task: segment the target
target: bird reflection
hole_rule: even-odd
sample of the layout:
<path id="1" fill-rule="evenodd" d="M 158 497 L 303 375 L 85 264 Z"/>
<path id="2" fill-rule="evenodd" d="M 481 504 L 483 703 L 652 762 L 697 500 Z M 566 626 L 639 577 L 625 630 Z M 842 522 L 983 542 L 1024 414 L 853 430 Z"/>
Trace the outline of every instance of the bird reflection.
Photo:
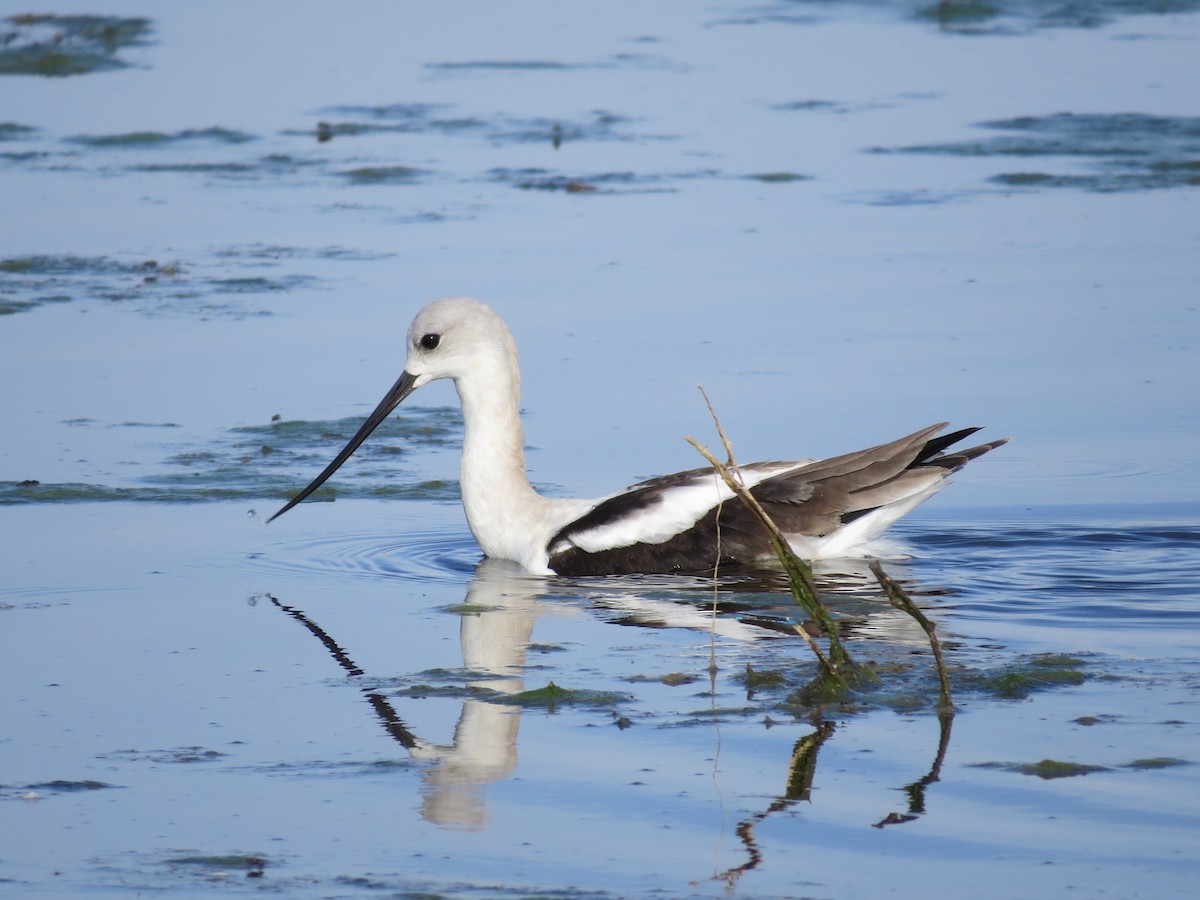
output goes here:
<path id="1" fill-rule="evenodd" d="M 550 583 L 504 560 L 486 559 L 478 565 L 464 601 L 469 610 L 460 617 L 460 640 L 465 676 L 479 695 L 464 698 L 451 741 L 443 745 L 415 735 L 399 714 L 392 699 L 376 686 L 361 690 L 386 733 L 415 759 L 428 762 L 421 775 L 424 786 L 421 814 L 427 821 L 445 828 L 469 831 L 485 830 L 489 821 L 484 787 L 508 777 L 516 768 L 521 705 L 497 701 L 525 690 L 526 660 L 536 619 L 551 610 L 562 611 L 565 605 L 543 601 Z M 724 605 L 721 616 L 712 617 L 712 594 L 698 591 L 695 604 L 652 597 L 658 582 L 605 579 L 583 591 L 591 608 L 615 622 L 704 629 L 720 636 L 744 640 L 765 637 L 779 641 L 781 617 L 777 610 L 763 611 L 745 599 Z M 757 822 L 809 799 L 821 746 L 835 733 L 835 723 L 823 720 L 819 708 L 811 716 L 812 732 L 797 740 L 787 761 L 783 792 L 763 809 L 740 822 L 736 830 L 746 855 L 746 861 L 712 877 L 731 885 L 763 861 L 755 836 Z M 908 810 L 889 814 L 873 825 L 879 828 L 912 820 L 925 812 L 925 788 L 938 780 L 950 738 L 951 712 L 941 714 L 941 735 L 933 763 L 927 775 L 902 788 L 909 796 Z M 301 610 L 269 594 L 265 597 L 314 635 L 348 676 L 359 677 L 365 672 L 330 634 Z M 868 601 L 875 613 L 859 613 L 853 632 L 895 641 L 904 637 L 888 621 L 888 607 L 881 607 L 877 590 Z M 771 576 L 738 584 L 740 592 L 761 597 L 779 588 Z M 867 606 L 863 579 L 850 575 L 844 596 L 857 599 L 859 608 Z M 863 627 L 870 618 L 884 621 L 880 628 Z"/>
<path id="2" fill-rule="evenodd" d="M 389 699 L 377 689 L 364 689 L 364 694 L 386 732 L 415 758 L 434 762 L 423 773 L 426 789 L 421 813 L 429 822 L 455 829 L 482 830 L 489 821 L 481 787 L 506 777 L 516 767 L 519 708 L 473 698 L 465 699 L 450 745 L 430 743 L 411 732 Z M 467 590 L 466 604 L 482 610 L 461 616 L 460 637 L 464 667 L 474 687 L 499 693 L 514 694 L 524 690 L 522 677 L 536 613 L 536 595 L 546 582 L 529 575 L 513 564 L 498 560 L 484 560 Z M 337 663 L 352 677 L 365 674 L 350 656 L 325 630 L 302 611 L 267 594 L 273 604 L 304 625 L 323 644 Z"/>
<path id="3" fill-rule="evenodd" d="M 414 757 L 435 760 L 437 764 L 423 773 L 428 788 L 421 808 L 425 819 L 445 827 L 480 830 L 489 822 L 481 786 L 504 778 L 516 767 L 520 708 L 479 699 L 465 699 L 450 745 L 436 745 L 419 741 L 412 751 Z M 468 590 L 466 604 L 483 607 L 482 611 L 461 616 L 460 637 L 465 670 L 484 677 L 472 682 L 475 687 L 508 694 L 524 691 L 523 672 L 536 613 L 535 588 L 541 584 L 515 565 L 498 559 L 482 562 Z"/>

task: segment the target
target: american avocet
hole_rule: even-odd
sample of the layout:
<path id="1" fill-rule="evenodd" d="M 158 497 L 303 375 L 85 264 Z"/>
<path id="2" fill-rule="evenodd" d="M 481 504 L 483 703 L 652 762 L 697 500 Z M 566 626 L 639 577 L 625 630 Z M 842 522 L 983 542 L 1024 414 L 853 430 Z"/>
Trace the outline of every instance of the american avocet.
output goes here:
<path id="1" fill-rule="evenodd" d="M 526 475 L 523 431 L 519 416 L 519 376 L 517 348 L 507 326 L 489 307 L 468 297 L 434 300 L 419 312 L 408 330 L 408 355 L 403 373 L 345 447 L 315 479 L 267 521 L 272 521 L 309 496 L 344 463 L 371 433 L 414 390 L 436 379 L 451 378 L 460 397 L 465 425 L 460 475 L 461 496 L 470 528 L 486 556 L 514 561 L 533 573 L 569 575 L 693 572 L 768 558 L 772 552 L 762 527 L 709 467 L 647 480 L 599 500 L 549 499 L 534 491 Z M 968 428 L 935 438 L 944 422 L 880 446 L 828 459 L 757 463 L 740 466 L 740 478 L 788 537 L 799 555 L 812 559 L 862 555 L 864 545 L 943 486 L 948 475 L 1007 440 L 998 440 L 955 452 L 946 449 L 979 429 Z"/>

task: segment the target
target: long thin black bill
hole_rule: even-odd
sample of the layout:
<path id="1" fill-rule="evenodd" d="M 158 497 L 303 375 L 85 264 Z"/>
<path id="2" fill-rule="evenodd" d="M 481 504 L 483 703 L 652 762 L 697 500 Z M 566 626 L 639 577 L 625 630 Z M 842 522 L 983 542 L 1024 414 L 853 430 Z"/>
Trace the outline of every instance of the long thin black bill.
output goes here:
<path id="1" fill-rule="evenodd" d="M 404 371 L 382 400 L 339 454 L 312 482 L 267 520 L 268 524 L 304 500 L 322 485 L 355 451 L 378 426 L 416 387 L 416 377 Z"/>

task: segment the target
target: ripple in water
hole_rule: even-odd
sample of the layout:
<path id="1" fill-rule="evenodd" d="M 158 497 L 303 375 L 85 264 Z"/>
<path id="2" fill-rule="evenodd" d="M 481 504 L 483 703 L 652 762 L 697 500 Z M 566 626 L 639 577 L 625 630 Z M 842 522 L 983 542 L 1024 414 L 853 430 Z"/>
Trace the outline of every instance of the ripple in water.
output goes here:
<path id="1" fill-rule="evenodd" d="M 912 542 L 922 548 L 923 564 L 938 569 L 921 578 L 942 580 L 953 592 L 956 613 L 973 618 L 1033 619 L 1046 624 L 1077 625 L 1081 622 L 1143 628 L 1200 624 L 1196 587 L 1200 580 L 1200 526 L 1178 523 L 1124 523 L 1099 520 L 1068 524 L 997 522 L 914 535 Z"/>
<path id="2" fill-rule="evenodd" d="M 301 576 L 341 573 L 358 576 L 386 576 L 459 583 L 469 579 L 480 559 L 480 551 L 472 537 L 458 530 L 445 529 L 397 533 L 375 531 L 324 536 L 277 546 L 257 561 L 277 574 Z"/>

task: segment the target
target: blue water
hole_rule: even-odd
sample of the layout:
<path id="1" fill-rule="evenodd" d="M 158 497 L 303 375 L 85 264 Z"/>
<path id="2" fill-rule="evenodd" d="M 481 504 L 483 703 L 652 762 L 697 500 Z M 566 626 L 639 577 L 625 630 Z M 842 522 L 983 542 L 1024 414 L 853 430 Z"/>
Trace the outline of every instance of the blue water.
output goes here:
<path id="1" fill-rule="evenodd" d="M 174 9 L 81 2 L 70 11 L 113 20 L 4 19 L 0 70 L 0 377 L 6 385 L 0 464 L 0 894 L 11 896 L 248 893 L 350 897 L 423 892 L 437 896 L 1192 896 L 1196 879 L 1200 639 L 1200 443 L 1194 92 L 1200 13 L 1188 2 L 1154 13 L 1115 3 L 923 10 L 908 4 L 475 4 L 207 5 Z M 721 579 L 537 580 L 480 560 L 456 500 L 459 421 L 449 385 L 430 386 L 333 481 L 334 503 L 307 503 L 266 529 L 262 521 L 323 466 L 400 371 L 407 320 L 428 298 L 479 295 L 508 320 L 520 345 L 531 478 L 551 495 L 590 496 L 699 462 L 684 435 L 717 444 L 697 385 L 705 386 L 741 460 L 844 453 L 944 419 L 1013 438 L 901 524 L 888 568 L 939 626 L 958 714 L 935 715 L 936 680 L 924 632 L 886 602 L 862 566 L 825 570 L 821 582 L 854 657 L 878 670 L 880 682 L 817 712 L 796 698 L 814 671 L 780 574 L 765 568 Z M 23 72 L 28 57 L 59 51 L 76 74 Z"/>

